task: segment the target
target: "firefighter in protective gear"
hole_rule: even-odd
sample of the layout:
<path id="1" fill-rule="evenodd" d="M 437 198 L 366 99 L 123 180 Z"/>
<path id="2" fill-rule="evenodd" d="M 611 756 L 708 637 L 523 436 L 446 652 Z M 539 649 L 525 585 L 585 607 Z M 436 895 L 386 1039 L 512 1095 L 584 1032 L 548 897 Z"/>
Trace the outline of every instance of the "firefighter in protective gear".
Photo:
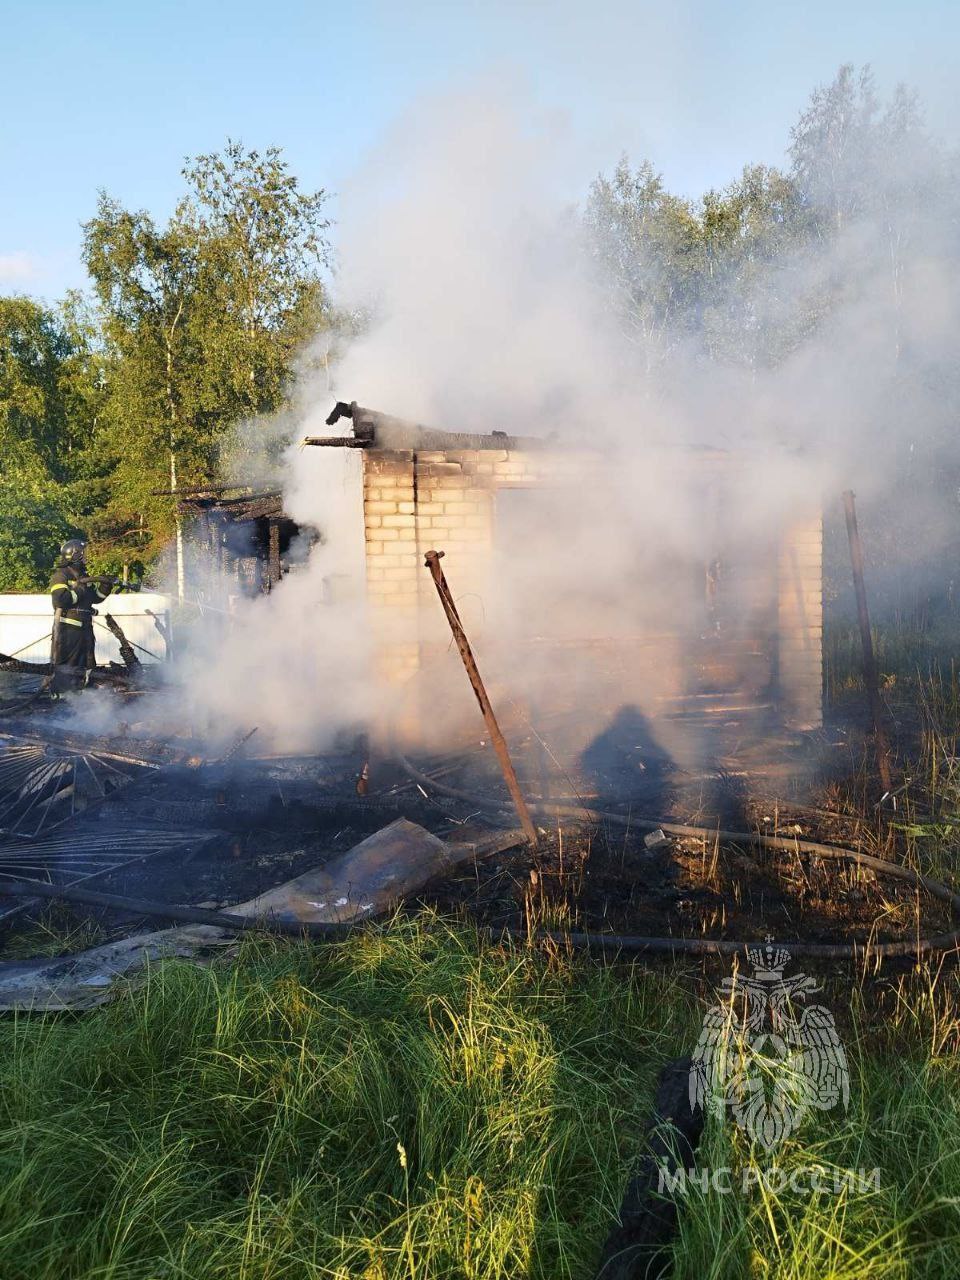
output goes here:
<path id="1" fill-rule="evenodd" d="M 60 560 L 52 576 L 51 597 L 54 613 L 54 623 L 52 637 L 52 662 L 62 683 L 72 683 L 78 675 L 96 666 L 93 624 L 95 605 L 106 599 L 112 587 L 110 578 L 89 578 L 85 561 L 86 545 L 81 539 L 70 539 L 60 547 Z"/>

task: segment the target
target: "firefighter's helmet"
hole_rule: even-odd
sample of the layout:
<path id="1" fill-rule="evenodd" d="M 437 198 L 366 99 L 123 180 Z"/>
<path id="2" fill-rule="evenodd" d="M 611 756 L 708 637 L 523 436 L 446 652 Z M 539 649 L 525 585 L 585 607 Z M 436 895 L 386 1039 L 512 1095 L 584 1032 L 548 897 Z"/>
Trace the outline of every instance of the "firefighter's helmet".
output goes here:
<path id="1" fill-rule="evenodd" d="M 73 538 L 64 542 L 60 549 L 61 556 L 64 562 L 68 564 L 82 564 L 85 558 L 86 544 L 82 539 L 77 538 Z"/>

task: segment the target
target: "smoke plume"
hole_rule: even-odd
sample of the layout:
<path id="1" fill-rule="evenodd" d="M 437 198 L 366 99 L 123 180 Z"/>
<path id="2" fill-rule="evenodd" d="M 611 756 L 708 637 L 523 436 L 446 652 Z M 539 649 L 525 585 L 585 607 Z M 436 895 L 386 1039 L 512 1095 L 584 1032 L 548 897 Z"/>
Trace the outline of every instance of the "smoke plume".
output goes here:
<path id="1" fill-rule="evenodd" d="M 622 698 L 649 711 L 682 676 L 683 651 L 656 647 L 657 636 L 703 632 L 704 617 L 691 618 L 687 568 L 724 554 L 734 563 L 771 541 L 786 513 L 822 503 L 829 514 L 844 488 L 855 487 L 867 505 L 867 525 L 910 484 L 924 495 L 921 511 L 908 502 L 896 535 L 877 547 L 894 575 L 927 575 L 956 537 L 956 504 L 948 481 L 956 467 L 958 281 L 956 165 L 927 138 L 912 100 L 901 94 L 885 109 L 848 73 L 816 96 L 794 132 L 790 181 L 754 171 L 738 181 L 742 225 L 725 240 L 691 241 L 687 259 L 673 241 L 705 209 L 672 210 L 661 193 L 626 219 L 614 186 L 595 187 L 583 210 L 567 207 L 559 193 L 569 141 L 553 120 L 542 124 L 526 102 L 494 82 L 416 105 L 343 189 L 336 304 L 367 319 L 327 378 L 305 377 L 297 388 L 282 471 L 287 511 L 323 533 L 307 564 L 264 599 L 237 602 L 234 627 L 195 639 L 183 673 L 197 730 L 220 741 L 254 726 L 289 749 L 329 745 L 337 731 L 377 715 L 392 695 L 371 676 L 364 600 L 358 453 L 296 447 L 303 434 L 318 434 L 334 396 L 447 430 L 555 436 L 567 447 L 601 452 L 606 461 L 602 485 L 531 495 L 508 516 L 510 533 L 485 599 L 462 604 L 478 648 L 510 694 L 540 702 L 556 691 L 544 658 L 499 660 L 494 642 L 520 637 L 647 637 L 649 661 L 631 673 Z M 731 459 L 722 511 L 711 502 L 695 469 L 677 463 L 692 450 L 722 451 Z M 586 706 L 592 697 L 590 673 L 566 663 L 562 681 Z M 751 198 L 772 208 L 765 235 L 751 237 Z M 830 93 L 854 103 L 856 128 L 840 138 L 844 104 Z M 642 218 L 660 219 L 665 239 L 652 235 Z M 466 692 L 455 709 L 471 713 Z"/>

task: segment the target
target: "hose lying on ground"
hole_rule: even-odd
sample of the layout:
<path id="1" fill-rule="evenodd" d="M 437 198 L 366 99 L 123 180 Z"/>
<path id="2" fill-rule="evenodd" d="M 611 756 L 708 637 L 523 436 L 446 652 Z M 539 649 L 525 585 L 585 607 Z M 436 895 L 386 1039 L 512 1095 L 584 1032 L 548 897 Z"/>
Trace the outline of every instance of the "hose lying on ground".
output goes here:
<path id="1" fill-rule="evenodd" d="M 544 817 L 563 816 L 587 822 L 607 822 L 627 828 L 658 830 L 675 835 L 767 848 L 787 853 L 804 853 L 824 859 L 849 863 L 904 881 L 948 904 L 955 913 L 960 914 L 960 895 L 941 882 L 907 867 L 849 849 L 811 841 L 752 832 L 738 832 L 627 816 L 581 806 L 535 802 L 528 805 L 531 812 Z M 754 943 L 732 940 L 656 937 L 588 932 L 562 932 L 537 928 L 537 936 L 578 948 L 612 952 L 717 955 L 743 954 Z M 872 943 L 865 942 L 829 943 L 785 942 L 792 955 L 836 959 L 868 958 L 876 960 L 960 949 L 960 930 L 905 941 Z M 480 797 L 432 779 L 414 767 L 396 747 L 393 754 L 401 767 L 416 783 L 477 807 L 502 810 L 505 802 Z M 507 928 L 511 936 L 526 936 L 525 931 Z"/>
<path id="2" fill-rule="evenodd" d="M 360 921 L 337 924 L 280 920 L 274 917 L 245 917 L 203 908 L 179 905 L 67 886 L 57 886 L 5 877 L 3 888 L 10 895 L 64 900 L 181 922 L 203 924 L 233 931 L 258 931 L 290 936 L 304 936 L 333 939 L 343 937 L 359 928 Z M 745 954 L 752 942 L 698 938 L 676 938 L 569 931 L 565 932 L 537 928 L 534 935 L 576 948 L 616 953 L 643 953 L 715 955 Z M 960 930 L 908 941 L 871 944 L 857 942 L 837 944 L 785 943 L 793 956 L 839 959 L 866 957 L 877 960 L 960 949 Z M 922 887 L 960 912 L 960 897 L 940 883 L 906 868 L 845 850 L 825 846 L 835 858 L 849 860 Z M 517 939 L 527 940 L 526 930 L 504 925 L 501 932 Z"/>

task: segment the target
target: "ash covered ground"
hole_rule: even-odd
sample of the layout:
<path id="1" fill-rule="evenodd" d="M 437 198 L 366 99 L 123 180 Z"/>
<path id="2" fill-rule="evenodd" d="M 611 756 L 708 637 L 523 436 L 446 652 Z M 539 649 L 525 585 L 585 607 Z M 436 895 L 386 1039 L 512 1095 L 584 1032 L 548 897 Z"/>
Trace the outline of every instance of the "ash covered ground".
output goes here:
<path id="1" fill-rule="evenodd" d="M 908 938 L 949 928 L 949 907 L 901 882 L 858 868 L 738 845 L 710 833 L 723 830 L 813 839 L 892 857 L 896 838 L 889 812 L 870 805 L 869 744 L 857 715 L 837 716 L 816 734 L 789 734 L 774 719 L 716 718 L 714 723 L 653 725 L 633 707 L 611 708 L 602 731 L 586 741 L 567 711 L 534 722 L 511 712 L 504 724 L 524 795 L 547 808 L 538 810 L 539 844 L 469 860 L 425 883 L 399 906 L 414 913 L 425 905 L 498 929 L 553 928 L 671 937 L 754 939 L 770 932 L 782 939 L 827 942 Z M 224 910 L 327 863 L 401 816 L 448 842 L 463 844 L 517 824 L 482 725 L 442 754 L 412 753 L 413 777 L 398 758 L 356 736 L 320 756 L 264 754 L 255 734 L 214 760 L 188 738 L 153 741 L 140 729 L 98 737 L 79 731 L 67 708 L 35 706 L 4 718 L 0 743 L 0 875 L 91 887 L 120 895 Z M 60 923 L 64 950 L 154 926 L 135 912 L 0 896 L 5 959 L 28 956 L 52 921 Z M 652 838 L 651 820 L 702 826 L 704 836 Z M 572 818 L 569 806 L 582 806 L 619 816 L 620 822 Z M 115 696 L 99 689 L 84 698 Z"/>

